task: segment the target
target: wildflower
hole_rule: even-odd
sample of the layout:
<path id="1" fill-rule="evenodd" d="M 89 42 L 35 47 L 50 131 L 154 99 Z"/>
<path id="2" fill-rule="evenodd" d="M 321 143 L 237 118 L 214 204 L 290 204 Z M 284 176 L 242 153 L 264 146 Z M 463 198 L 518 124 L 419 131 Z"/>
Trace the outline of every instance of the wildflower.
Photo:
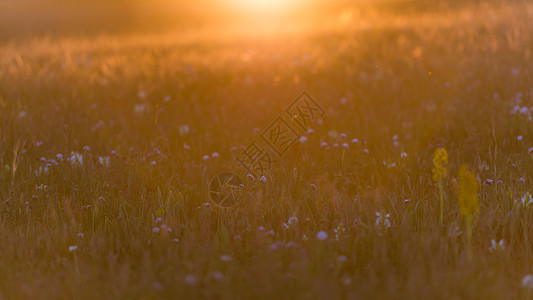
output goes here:
<path id="1" fill-rule="evenodd" d="M 62 162 L 63 160 L 63 155 L 60 153 L 59 152 L 56 156 L 56 157 L 58 160 L 58 161 Z"/>
<path id="2" fill-rule="evenodd" d="M 83 147 L 83 150 L 89 152 L 91 150 L 90 146 L 87 145 Z"/>
<path id="3" fill-rule="evenodd" d="M 333 148 L 338 148 L 339 146 L 339 144 L 338 143 L 334 143 L 333 146 Z"/>
<path id="4" fill-rule="evenodd" d="M 69 252 L 72 252 L 78 250 L 78 246 L 77 245 L 73 245 L 68 247 Z"/>
<path id="5" fill-rule="evenodd" d="M 521 203 L 523 208 L 532 208 L 533 206 L 533 196 L 529 193 L 527 193 L 521 197 L 520 200 Z"/>
<path id="6" fill-rule="evenodd" d="M 255 178 L 253 174 L 249 174 L 248 173 L 247 178 L 250 182 L 252 182 L 256 179 Z"/>
<path id="7" fill-rule="evenodd" d="M 473 214 L 477 214 L 479 210 L 478 183 L 473 172 L 469 171 L 464 165 L 460 167 L 458 176 L 459 178 L 459 198 L 458 200 L 461 213 L 466 219 L 467 241 L 467 251 L 468 259 L 470 260 L 472 256 L 472 247 L 471 243 L 472 237 L 472 222 Z"/>
<path id="8" fill-rule="evenodd" d="M 231 262 L 233 260 L 232 256 L 224 254 L 220 256 L 220 259 L 225 262 Z"/>
<path id="9" fill-rule="evenodd" d="M 180 242 L 179 241 L 179 240 L 180 239 L 176 238 L 172 240 L 176 243 Z"/>
<path id="10" fill-rule="evenodd" d="M 459 178 L 459 205 L 461 213 L 466 217 L 470 216 L 474 214 L 478 213 L 479 207 L 479 201 L 477 192 L 478 188 L 478 183 L 473 172 L 469 171 L 463 164 L 460 169 L 458 174 Z"/>
<path id="11" fill-rule="evenodd" d="M 152 161 L 151 160 L 150 165 L 154 166 L 158 163 L 156 161 Z"/>
<path id="12" fill-rule="evenodd" d="M 348 149 L 349 148 L 349 144 L 347 143 L 343 143 L 342 146 L 343 148 Z"/>
<path id="13" fill-rule="evenodd" d="M 84 238 L 84 234 L 80 232 L 80 234 L 79 232 L 77 236 L 79 237 L 77 238 L 83 239 Z"/>
<path id="14" fill-rule="evenodd" d="M 110 157 L 99 157 L 99 163 L 104 166 L 109 166 L 110 162 Z"/>
<path id="15" fill-rule="evenodd" d="M 299 247 L 297 246 L 300 246 L 296 243 L 292 241 L 289 241 L 285 246 L 287 249 Z"/>
<path id="16" fill-rule="evenodd" d="M 204 155 L 203 158 L 204 161 L 206 161 L 210 159 L 210 156 L 208 155 Z"/>
<path id="17" fill-rule="evenodd" d="M 351 142 L 354 143 L 359 143 L 359 140 L 356 138 L 354 138 L 354 140 L 353 138 Z"/>
<path id="18" fill-rule="evenodd" d="M 224 275 L 219 271 L 216 271 L 212 272 L 212 277 L 217 281 L 223 281 L 224 279 Z"/>
<path id="19" fill-rule="evenodd" d="M 530 289 L 533 289 L 533 275 L 529 274 L 525 276 L 522 281 L 522 287 Z"/>
<path id="20" fill-rule="evenodd" d="M 37 147 L 41 147 L 44 143 L 43 141 L 38 141 L 36 142 L 35 143 L 36 148 Z"/>
<path id="21" fill-rule="evenodd" d="M 262 226 L 259 226 L 258 229 L 258 231 L 262 232 L 263 231 L 266 229 Z"/>
<path id="22" fill-rule="evenodd" d="M 375 226 L 379 227 L 383 227 L 386 229 L 391 228 L 390 213 L 388 213 L 383 216 L 381 213 L 377 212 L 374 214 L 376 215 Z"/>
<path id="23" fill-rule="evenodd" d="M 340 255 L 337 257 L 337 261 L 341 262 L 342 263 L 347 261 L 349 259 L 344 255 Z"/>
<path id="24" fill-rule="evenodd" d="M 346 229 L 342 224 L 341 222 L 337 227 L 337 228 L 334 229 L 335 234 L 335 238 L 338 242 L 340 234 L 344 233 Z"/>
<path id="25" fill-rule="evenodd" d="M 489 251 L 492 252 L 500 251 L 505 249 L 504 241 L 502 238 L 499 242 L 495 242 L 497 241 L 493 239 L 491 241 L 491 246 L 489 247 Z"/>
<path id="26" fill-rule="evenodd" d="M 328 238 L 328 234 L 324 231 L 320 231 L 316 234 L 316 238 L 321 241 L 322 241 Z"/>
<path id="27" fill-rule="evenodd" d="M 523 137 L 524 136 L 520 135 L 518 137 L 517 135 L 517 140 L 520 141 L 522 141 Z"/>
<path id="28" fill-rule="evenodd" d="M 456 226 L 456 224 L 452 224 L 452 225 L 448 227 L 447 232 L 448 237 L 453 238 L 455 238 L 461 235 L 462 233 L 460 226 Z"/>
<path id="29" fill-rule="evenodd" d="M 154 227 L 152 230 L 153 233 L 159 233 L 160 232 L 160 228 L 158 227 Z"/>
<path id="30" fill-rule="evenodd" d="M 283 243 L 281 241 L 277 241 L 275 242 L 269 246 L 269 250 L 272 251 L 273 251 L 277 250 L 283 246 Z"/>
<path id="31" fill-rule="evenodd" d="M 310 135 L 314 133 L 314 130 L 312 129 L 308 129 L 307 132 L 308 135 Z"/>
<path id="32" fill-rule="evenodd" d="M 261 182 L 266 183 L 267 179 L 265 176 L 261 176 L 260 179 Z"/>
<path id="33" fill-rule="evenodd" d="M 300 143 L 305 143 L 307 141 L 307 137 L 303 136 L 301 136 L 299 140 Z"/>
<path id="34" fill-rule="evenodd" d="M 185 283 L 188 285 L 196 285 L 197 281 L 196 277 L 194 275 L 190 274 L 188 274 L 185 278 Z"/>
<path id="35" fill-rule="evenodd" d="M 322 142 L 320 146 L 323 148 L 325 148 L 329 145 L 325 142 Z"/>
<path id="36" fill-rule="evenodd" d="M 526 180 L 522 177 L 518 179 L 520 180 L 519 181 L 520 183 L 524 183 L 525 181 Z"/>
<path id="37" fill-rule="evenodd" d="M 161 224 L 162 222 L 162 218 L 157 218 L 156 220 L 156 224 Z"/>
<path id="38" fill-rule="evenodd" d="M 447 152 L 445 148 L 439 148 L 435 150 L 433 161 L 434 165 L 433 172 L 433 179 L 435 182 L 439 182 L 443 180 L 445 178 L 447 174 L 446 170 L 446 166 L 448 162 L 448 156 Z"/>
<path id="39" fill-rule="evenodd" d="M 445 148 L 439 148 L 435 150 L 433 161 L 434 166 L 433 171 L 433 181 L 438 182 L 439 189 L 440 209 L 440 223 L 443 224 L 443 205 L 444 207 L 443 200 L 443 180 L 446 176 L 446 166 L 448 162 L 448 156 L 447 152 Z"/>
<path id="40" fill-rule="evenodd" d="M 38 176 L 43 175 L 41 174 L 48 175 L 49 173 L 49 167 L 47 166 L 40 166 L 42 167 L 38 167 L 40 168 L 34 172 L 36 176 Z"/>
<path id="41" fill-rule="evenodd" d="M 346 133 L 342 133 L 341 132 L 340 137 L 344 139 L 348 137 L 347 136 Z"/>
<path id="42" fill-rule="evenodd" d="M 190 131 L 190 129 L 188 125 L 186 124 L 179 127 L 179 132 L 180 136 L 183 136 L 189 133 Z"/>
<path id="43" fill-rule="evenodd" d="M 406 152 L 402 152 L 400 155 L 400 157 L 405 159 L 406 157 L 407 159 L 407 155 L 408 156 Z"/>
<path id="44" fill-rule="evenodd" d="M 364 150 L 363 148 L 363 151 L 365 154 L 369 154 L 369 150 L 365 148 Z"/>
<path id="45" fill-rule="evenodd" d="M 352 279 L 351 278 L 346 276 L 346 277 L 343 278 L 342 281 L 344 285 L 350 285 L 352 281 Z"/>
<path id="46" fill-rule="evenodd" d="M 219 158 L 219 153 L 217 152 L 213 152 L 211 155 L 212 158 Z"/>
<path id="47" fill-rule="evenodd" d="M 73 166 L 78 165 L 82 166 L 83 164 L 83 155 L 77 152 L 71 152 L 71 157 L 70 155 L 69 160 Z"/>
<path id="48" fill-rule="evenodd" d="M 292 226 L 293 225 L 297 225 L 299 221 L 299 219 L 297 217 L 293 216 L 288 219 L 288 224 Z"/>
<path id="49" fill-rule="evenodd" d="M 38 186 L 36 184 L 36 190 L 41 190 L 46 191 L 48 187 L 46 186 L 48 185 L 44 185 L 42 184 Z"/>

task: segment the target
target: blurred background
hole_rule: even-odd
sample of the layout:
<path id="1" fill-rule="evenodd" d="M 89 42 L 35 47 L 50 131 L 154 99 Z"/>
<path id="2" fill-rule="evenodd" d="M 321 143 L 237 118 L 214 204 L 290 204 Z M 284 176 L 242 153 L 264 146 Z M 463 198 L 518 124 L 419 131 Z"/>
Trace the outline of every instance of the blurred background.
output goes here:
<path id="1" fill-rule="evenodd" d="M 448 8 L 475 1 L 421 1 L 399 0 L 337 0 L 333 1 L 323 0 L 205 0 L 195 1 L 173 0 L 115 0 L 111 1 L 97 0 L 0 0 L 0 39 L 10 39 L 38 35 L 73 35 L 103 33 L 169 31 L 179 29 L 218 28 L 216 29 L 237 28 L 252 31 L 258 28 L 276 28 L 290 26 L 309 26 L 318 27 L 325 24 L 336 23 L 346 24 L 357 20 L 357 15 L 363 11 L 375 10 L 409 14 L 427 10 Z"/>

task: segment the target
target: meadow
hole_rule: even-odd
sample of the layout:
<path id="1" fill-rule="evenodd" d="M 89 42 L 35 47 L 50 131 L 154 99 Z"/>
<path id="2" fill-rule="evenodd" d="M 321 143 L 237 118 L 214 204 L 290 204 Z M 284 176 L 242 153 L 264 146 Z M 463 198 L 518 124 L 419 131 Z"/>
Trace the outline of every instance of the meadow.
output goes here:
<path id="1" fill-rule="evenodd" d="M 533 165 L 533 4 L 526 1 L 488 2 L 438 7 L 414 7 L 410 9 L 354 8 L 337 19 L 273 30 L 189 28 L 173 32 L 78 35 L 43 35 L 1 40 L 0 55 L 0 299 L 530 299 L 533 290 L 533 224 L 532 171 Z M 307 91 L 326 112 L 261 178 L 252 178 L 235 162 L 238 154 L 303 91 Z M 461 164 L 475 173 L 480 206 L 472 222 L 472 257 L 468 255 L 465 222 L 458 205 L 457 178 Z M 210 200 L 207 188 L 213 176 L 223 172 L 235 172 L 245 181 L 245 196 L 233 207 L 221 208 Z M 434 152 L 444 147 L 448 154 L 447 175 L 443 180 L 443 218 L 440 222 L 439 189 L 432 176 Z"/>

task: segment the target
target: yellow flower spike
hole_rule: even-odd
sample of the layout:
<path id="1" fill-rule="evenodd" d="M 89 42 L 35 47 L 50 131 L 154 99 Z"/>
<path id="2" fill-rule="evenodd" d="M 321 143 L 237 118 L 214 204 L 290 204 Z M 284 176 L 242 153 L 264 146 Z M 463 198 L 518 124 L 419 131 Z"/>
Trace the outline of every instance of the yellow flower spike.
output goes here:
<path id="1" fill-rule="evenodd" d="M 478 185 L 478 183 L 473 172 L 469 171 L 464 165 L 460 167 L 458 175 L 459 179 L 459 204 L 460 210 L 463 216 L 467 217 L 473 214 L 477 214 L 479 210 Z"/>
<path id="2" fill-rule="evenodd" d="M 469 171 L 464 165 L 460 167 L 458 174 L 459 180 L 459 194 L 458 198 L 459 206 L 461 213 L 465 218 L 466 222 L 467 254 L 469 262 L 472 258 L 472 223 L 473 215 L 478 213 L 479 211 L 478 183 L 474 173 Z"/>
<path id="3" fill-rule="evenodd" d="M 448 162 L 448 154 L 445 148 L 439 148 L 435 150 L 433 161 L 434 166 L 433 171 L 433 181 L 438 182 L 439 186 L 440 206 L 440 223 L 443 224 L 443 180 L 447 174 L 446 166 Z"/>
<path id="4" fill-rule="evenodd" d="M 434 168 L 433 169 L 433 181 L 438 182 L 442 181 L 446 177 L 447 173 L 446 166 L 448 162 L 448 154 L 445 148 L 439 148 L 435 150 L 435 151 L 433 159 Z"/>

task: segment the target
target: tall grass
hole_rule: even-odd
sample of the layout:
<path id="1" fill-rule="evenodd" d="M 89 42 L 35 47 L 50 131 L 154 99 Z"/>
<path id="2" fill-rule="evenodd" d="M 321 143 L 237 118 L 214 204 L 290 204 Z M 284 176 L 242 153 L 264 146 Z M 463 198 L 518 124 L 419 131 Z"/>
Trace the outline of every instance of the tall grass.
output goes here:
<path id="1" fill-rule="evenodd" d="M 47 37 L 5 43 L 0 46 L 0 297 L 8 299 L 210 298 L 319 299 L 344 298 L 393 299 L 526 299 L 532 291 L 520 285 L 525 275 L 533 272 L 531 244 L 532 212 L 525 193 L 531 192 L 532 67 L 533 6 L 525 1 L 508 4 L 473 4 L 457 9 L 408 15 L 362 13 L 345 26 L 259 36 L 209 32 L 160 35 L 103 36 L 92 39 Z M 326 116 L 304 143 L 298 143 L 265 175 L 267 181 L 247 182 L 245 197 L 235 206 L 224 210 L 211 204 L 207 192 L 208 183 L 218 172 L 237 172 L 244 180 L 246 176 L 235 164 L 235 156 L 293 100 L 304 89 L 326 109 Z M 451 178 L 464 162 L 474 169 L 479 187 L 479 213 L 472 220 L 472 260 L 465 253 L 466 232 L 453 190 L 454 177 L 444 182 L 443 221 L 440 226 L 438 189 L 432 179 L 433 153 L 439 146 L 448 149 L 448 173 Z M 505 245 L 494 250 L 492 239 Z"/>

